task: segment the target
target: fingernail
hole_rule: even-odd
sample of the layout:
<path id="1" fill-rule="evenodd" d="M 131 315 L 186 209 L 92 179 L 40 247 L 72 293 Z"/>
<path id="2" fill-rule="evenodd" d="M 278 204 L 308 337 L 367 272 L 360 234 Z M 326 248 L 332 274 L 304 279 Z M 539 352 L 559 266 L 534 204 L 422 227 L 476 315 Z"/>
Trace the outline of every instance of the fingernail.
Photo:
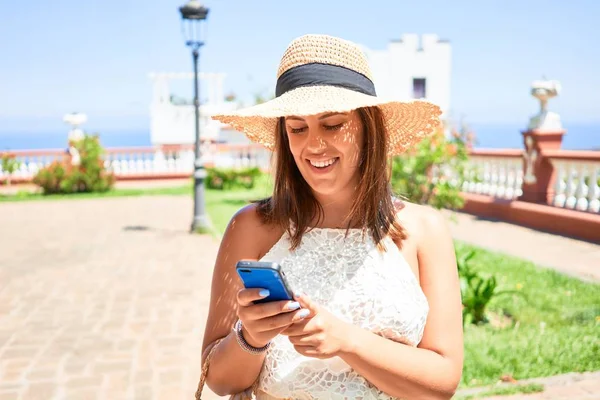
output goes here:
<path id="1" fill-rule="evenodd" d="M 270 291 L 266 289 L 263 289 L 259 291 L 259 295 L 262 297 L 266 297 L 269 296 L 270 292 Z"/>
<path id="2" fill-rule="evenodd" d="M 294 292 L 294 296 L 298 298 L 302 297 L 302 292 Z"/>
<path id="3" fill-rule="evenodd" d="M 309 316 L 310 312 L 311 311 L 307 309 L 303 309 L 297 314 L 299 318 L 305 318 Z"/>
<path id="4" fill-rule="evenodd" d="M 290 302 L 292 303 L 288 303 L 287 308 L 289 310 L 296 310 L 300 308 L 301 307 L 299 303 L 297 302 Z"/>

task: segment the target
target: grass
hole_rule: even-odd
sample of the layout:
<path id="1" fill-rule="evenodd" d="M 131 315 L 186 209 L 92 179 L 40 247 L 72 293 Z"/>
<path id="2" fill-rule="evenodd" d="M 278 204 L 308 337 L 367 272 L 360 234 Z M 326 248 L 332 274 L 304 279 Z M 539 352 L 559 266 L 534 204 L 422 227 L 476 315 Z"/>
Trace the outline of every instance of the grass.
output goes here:
<path id="1" fill-rule="evenodd" d="M 527 297 L 527 301 L 519 296 L 505 296 L 493 299 L 490 305 L 490 312 L 505 319 L 508 323 L 502 328 L 489 325 L 480 326 L 468 325 L 465 330 L 465 364 L 462 386 L 475 386 L 496 383 L 501 376 L 509 375 L 518 380 L 528 378 L 548 376 L 571 372 L 595 371 L 600 369 L 600 340 L 598 334 L 600 326 L 600 287 L 595 284 L 583 282 L 548 269 L 538 268 L 533 263 L 503 254 L 483 250 L 458 242 L 459 251 L 474 249 L 478 252 L 474 262 L 477 269 L 495 275 L 503 288 L 521 290 Z"/>
<path id="2" fill-rule="evenodd" d="M 156 188 L 144 189 L 146 188 L 134 189 L 113 189 L 106 192 L 90 193 L 57 194 L 49 195 L 45 195 L 41 193 L 32 193 L 25 191 L 20 191 L 15 194 L 0 194 L 0 202 L 38 201 L 69 200 L 112 197 L 136 196 L 155 195 L 192 195 L 192 184 L 176 187 Z"/>
<path id="3" fill-rule="evenodd" d="M 544 386 L 539 384 L 533 383 L 528 384 L 508 386 L 501 386 L 492 388 L 485 390 L 473 395 L 468 395 L 464 396 L 458 395 L 452 399 L 459 400 L 471 400 L 480 399 L 493 396 L 505 396 L 522 393 L 523 394 L 528 394 L 541 392 L 544 390 Z"/>
<path id="4" fill-rule="evenodd" d="M 267 178 L 260 180 L 254 188 L 250 190 L 237 190 L 229 191 L 207 190 L 206 199 L 206 206 L 213 225 L 217 232 L 222 234 L 225 230 L 228 223 L 231 218 L 239 209 L 248 204 L 250 201 L 259 199 L 269 195 L 269 186 Z"/>
<path id="5" fill-rule="evenodd" d="M 128 189 L 124 188 L 112 189 L 106 192 L 62 194 L 45 195 L 41 193 L 33 193 L 26 191 L 20 191 L 15 194 L 0 194 L 0 202 L 41 201 L 66 200 L 72 200 L 96 198 L 144 196 L 153 195 L 193 195 L 193 182 L 188 184 L 175 187 L 153 188 L 144 188 Z M 248 203 L 248 201 L 268 196 L 270 192 L 270 178 L 266 176 L 258 178 L 255 188 L 248 190 L 236 190 L 228 191 L 214 190 L 206 189 L 206 201 L 207 207 L 213 206 L 213 209 L 217 211 L 214 215 L 222 232 L 230 218 L 236 210 Z M 222 214 L 227 217 L 223 225 L 223 218 L 218 218 Z"/>
<path id="6" fill-rule="evenodd" d="M 496 275 L 501 288 L 521 290 L 527 297 L 527 301 L 519 296 L 504 296 L 492 300 L 489 310 L 496 320 L 501 319 L 505 322 L 497 326 L 491 324 L 479 326 L 469 325 L 465 327 L 465 363 L 460 388 L 464 388 L 496 384 L 501 378 L 508 375 L 517 380 L 568 373 L 600 370 L 600 287 L 536 266 L 530 262 L 504 254 L 492 252 L 457 242 L 458 251 L 476 250 L 477 254 L 473 261 L 474 267 L 484 272 Z M 265 177 L 253 190 L 223 191 L 207 190 L 206 195 L 207 208 L 216 231 L 222 233 L 233 214 L 251 200 L 269 195 L 269 184 Z M 80 198 L 149 195 L 190 195 L 192 190 L 190 185 L 179 188 L 153 189 L 122 189 L 102 194 L 80 195 L 70 195 L 65 198 Z M 5 196 L 0 196 L 0 201 L 36 200 L 66 197 L 31 195 L 9 199 Z M 537 387 L 526 385 L 515 385 L 508 388 L 522 392 Z M 509 390 L 502 388 L 495 388 L 491 390 Z"/>

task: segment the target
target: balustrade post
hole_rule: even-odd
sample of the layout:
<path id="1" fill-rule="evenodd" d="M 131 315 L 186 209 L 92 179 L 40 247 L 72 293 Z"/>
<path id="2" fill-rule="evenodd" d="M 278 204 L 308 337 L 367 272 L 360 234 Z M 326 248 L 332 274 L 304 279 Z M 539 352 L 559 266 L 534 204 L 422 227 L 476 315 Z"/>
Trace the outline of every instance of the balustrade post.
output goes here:
<path id="1" fill-rule="evenodd" d="M 550 159 L 544 156 L 544 151 L 549 150 L 557 150 L 561 148 L 562 140 L 566 130 L 562 130 L 550 131 L 534 129 L 522 132 L 525 147 L 525 151 L 523 163 L 524 173 L 522 187 L 522 194 L 518 200 L 529 202 L 545 204 L 552 204 L 554 199 L 555 189 L 556 171 Z"/>

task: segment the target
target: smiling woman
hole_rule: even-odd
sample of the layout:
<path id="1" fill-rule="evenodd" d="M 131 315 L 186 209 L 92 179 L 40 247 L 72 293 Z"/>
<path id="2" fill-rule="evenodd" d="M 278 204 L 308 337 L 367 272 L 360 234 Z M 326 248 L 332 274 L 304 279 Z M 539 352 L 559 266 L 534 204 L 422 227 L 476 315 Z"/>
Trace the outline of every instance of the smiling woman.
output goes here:
<path id="1" fill-rule="evenodd" d="M 305 171 L 307 166 L 311 173 L 303 173 L 303 177 L 313 186 L 318 182 L 310 182 L 314 178 L 313 174 L 322 175 L 332 171 L 335 163 L 339 161 L 342 155 L 342 165 L 349 161 L 356 170 L 363 139 L 363 131 L 357 122 L 357 118 L 354 111 L 353 113 L 328 113 L 316 116 L 310 116 L 305 119 L 297 117 L 286 117 L 286 130 L 289 135 L 288 140 L 294 158 L 301 171 Z M 335 186 L 329 186 L 330 191 L 335 191 Z"/>
<path id="2" fill-rule="evenodd" d="M 296 248 L 300 243 L 304 231 L 309 227 L 355 228 L 368 227 L 375 242 L 379 244 L 382 238 L 389 233 L 393 238 L 402 240 L 404 235 L 399 224 L 395 223 L 395 211 L 392 201 L 392 195 L 386 175 L 381 173 L 381 167 L 386 165 L 387 145 L 383 116 L 378 108 L 371 107 L 336 113 L 324 113 L 303 117 L 292 116 L 280 118 L 277 128 L 278 134 L 275 139 L 275 152 L 277 156 L 275 170 L 281 172 L 276 176 L 273 197 L 258 204 L 257 211 L 267 223 L 279 225 L 283 229 L 287 229 L 290 219 L 296 228 L 290 235 L 292 248 Z M 341 198 L 356 198 L 354 202 L 345 204 L 337 201 Z M 312 201 L 303 201 L 303 193 L 312 192 Z M 391 222 L 384 227 L 377 223 L 382 220 Z"/>
<path id="3" fill-rule="evenodd" d="M 307 35 L 292 41 L 280 62 L 275 100 L 215 118 L 232 126 L 275 152 L 275 179 L 272 196 L 241 209 L 231 220 L 223 237 L 214 270 L 209 313 L 203 343 L 204 380 L 220 395 L 241 393 L 268 400 L 298 398 L 331 399 L 451 398 L 460 380 L 463 361 L 461 302 L 454 247 L 444 219 L 436 211 L 396 199 L 391 190 L 388 169 L 390 157 L 413 147 L 437 127 L 440 108 L 425 101 L 397 102 L 377 98 L 366 59 L 356 44 L 326 35 Z M 270 295 L 267 289 L 244 289 L 234 267 L 239 260 L 258 260 L 278 263 L 295 293 L 292 301 L 255 302 Z"/>

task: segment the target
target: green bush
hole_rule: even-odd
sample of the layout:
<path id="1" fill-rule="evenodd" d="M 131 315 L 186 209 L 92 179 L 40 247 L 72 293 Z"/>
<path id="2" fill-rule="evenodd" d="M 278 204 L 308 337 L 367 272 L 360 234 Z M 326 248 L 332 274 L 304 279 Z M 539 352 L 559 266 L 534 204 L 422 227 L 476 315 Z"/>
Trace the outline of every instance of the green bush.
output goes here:
<path id="1" fill-rule="evenodd" d="M 5 179 L 7 186 L 10 186 L 12 174 L 20 167 L 21 163 L 15 158 L 14 154 L 4 153 L 0 155 L 0 168 L 6 175 Z"/>
<path id="2" fill-rule="evenodd" d="M 452 129 L 450 137 L 446 136 L 444 127 L 440 126 L 432 136 L 422 141 L 413 149 L 393 159 L 391 181 L 394 192 L 412 202 L 429 205 L 439 209 L 443 208 L 458 209 L 464 205 L 464 200 L 460 194 L 462 184 L 468 171 L 468 150 L 473 140 L 473 135 L 464 126 L 460 131 Z"/>
<path id="3" fill-rule="evenodd" d="M 60 194 L 90 192 L 105 192 L 111 189 L 115 180 L 114 175 L 106 170 L 104 166 L 104 161 L 102 157 L 104 151 L 100 143 L 97 135 L 85 135 L 83 139 L 71 143 L 79 153 L 80 161 L 74 165 L 69 156 L 64 160 L 56 161 L 47 167 L 39 171 L 34 178 L 33 182 L 42 188 L 44 194 Z"/>
<path id="4" fill-rule="evenodd" d="M 206 185 L 208 189 L 227 190 L 240 188 L 249 189 L 254 188 L 257 178 L 263 175 L 259 168 L 253 167 L 254 168 L 236 169 L 210 168 L 207 169 L 207 174 Z"/>

